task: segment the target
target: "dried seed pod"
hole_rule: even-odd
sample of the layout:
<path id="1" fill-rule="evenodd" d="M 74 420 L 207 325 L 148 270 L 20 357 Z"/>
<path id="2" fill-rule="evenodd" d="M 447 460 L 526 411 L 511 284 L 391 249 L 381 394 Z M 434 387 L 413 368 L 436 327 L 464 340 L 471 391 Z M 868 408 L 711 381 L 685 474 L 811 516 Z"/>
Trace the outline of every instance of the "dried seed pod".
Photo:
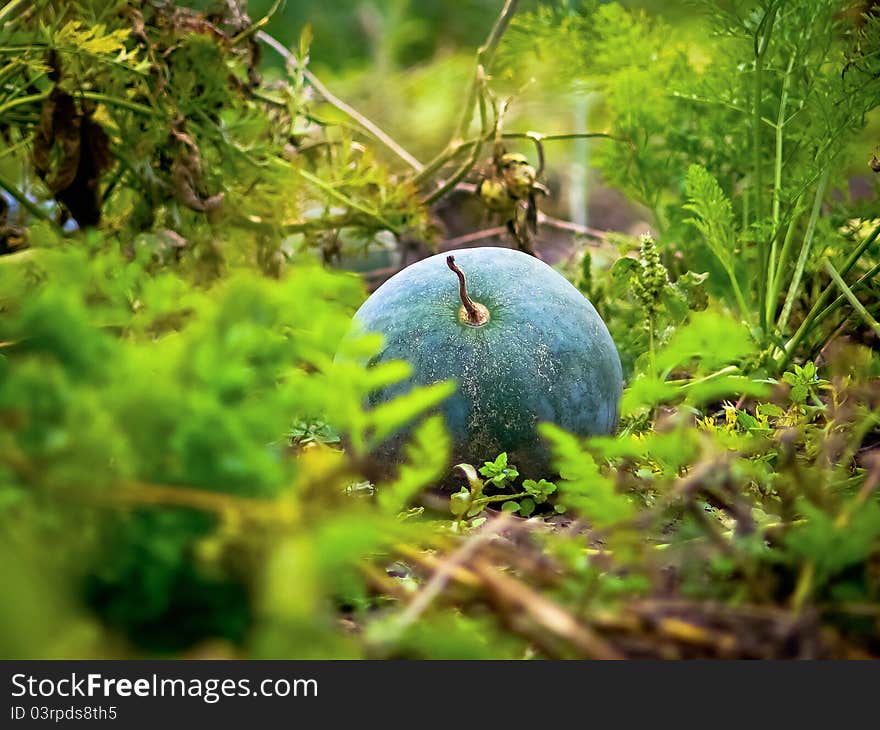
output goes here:
<path id="1" fill-rule="evenodd" d="M 505 213 L 511 212 L 515 201 L 509 193 L 507 185 L 503 179 L 492 177 L 481 180 L 477 188 L 477 192 L 480 198 L 486 207 L 493 211 Z"/>
<path id="2" fill-rule="evenodd" d="M 518 153 L 507 153 L 501 157 L 500 166 L 510 195 L 519 200 L 525 199 L 529 196 L 536 181 L 536 169 L 530 165 L 527 158 L 523 155 Z"/>

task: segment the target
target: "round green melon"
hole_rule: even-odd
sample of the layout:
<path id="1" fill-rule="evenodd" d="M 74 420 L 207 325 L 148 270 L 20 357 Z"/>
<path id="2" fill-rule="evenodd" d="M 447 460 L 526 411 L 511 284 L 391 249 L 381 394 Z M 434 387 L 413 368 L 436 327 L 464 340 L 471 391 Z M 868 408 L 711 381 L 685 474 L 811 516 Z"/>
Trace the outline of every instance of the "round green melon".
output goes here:
<path id="1" fill-rule="evenodd" d="M 581 436 L 609 434 L 616 428 L 622 385 L 622 371 L 618 353 L 607 328 L 591 303 L 557 271 L 532 256 L 506 248 L 486 247 L 455 251 L 434 256 L 407 267 L 376 289 L 354 316 L 363 329 L 384 335 L 384 347 L 372 362 L 402 359 L 413 365 L 410 379 L 372 394 L 368 405 L 373 406 L 397 396 L 413 387 L 454 378 L 458 389 L 440 407 L 453 442 L 453 461 L 479 464 L 505 451 L 524 476 L 538 477 L 551 474 L 550 455 L 536 428 L 539 423 L 550 422 Z M 376 457 L 390 468 L 402 461 L 409 433 L 398 433 L 381 444 Z"/>

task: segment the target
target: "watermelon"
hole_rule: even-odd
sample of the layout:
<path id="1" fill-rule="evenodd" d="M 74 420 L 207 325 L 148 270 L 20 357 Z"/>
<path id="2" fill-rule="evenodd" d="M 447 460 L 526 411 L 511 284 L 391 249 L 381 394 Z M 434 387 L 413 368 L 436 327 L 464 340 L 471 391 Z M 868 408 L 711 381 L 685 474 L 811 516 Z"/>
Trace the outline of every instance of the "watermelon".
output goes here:
<path id="1" fill-rule="evenodd" d="M 591 303 L 557 271 L 535 257 L 507 248 L 482 247 L 435 255 L 407 267 L 379 287 L 360 308 L 354 318 L 362 329 L 384 335 L 384 346 L 372 361 L 405 360 L 413 365 L 410 379 L 371 394 L 367 405 L 373 407 L 417 386 L 454 378 L 458 388 L 440 407 L 453 443 L 453 463 L 467 462 L 478 465 L 504 451 L 524 476 L 541 477 L 552 473 L 549 451 L 535 428 L 542 422 L 550 422 L 580 436 L 611 434 L 617 425 L 623 370 L 609 331 Z M 392 468 L 403 460 L 408 431 L 392 435 L 376 451 L 377 462 Z"/>

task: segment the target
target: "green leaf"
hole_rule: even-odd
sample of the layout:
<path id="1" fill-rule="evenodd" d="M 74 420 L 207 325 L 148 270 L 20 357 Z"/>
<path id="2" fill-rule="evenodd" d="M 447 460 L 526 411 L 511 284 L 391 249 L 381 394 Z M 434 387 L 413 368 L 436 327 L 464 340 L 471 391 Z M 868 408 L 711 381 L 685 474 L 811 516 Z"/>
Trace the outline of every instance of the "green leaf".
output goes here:
<path id="1" fill-rule="evenodd" d="M 738 375 L 725 375 L 708 380 L 687 385 L 686 390 L 686 402 L 695 405 L 700 405 L 715 402 L 726 397 L 742 396 L 755 397 L 766 397 L 771 391 L 770 385 L 765 382 L 757 381 L 747 377 Z"/>
<path id="2" fill-rule="evenodd" d="M 756 413 L 760 414 L 763 417 L 779 417 L 784 415 L 784 410 L 779 406 L 773 403 L 761 403 L 756 406 Z"/>
<path id="3" fill-rule="evenodd" d="M 85 28 L 82 21 L 72 20 L 65 24 L 55 35 L 53 42 L 54 47 L 70 46 L 81 52 L 93 55 L 104 55 L 115 54 L 125 50 L 125 43 L 130 35 L 130 29 L 119 29 L 108 32 L 107 26 L 100 24 Z"/>
<path id="4" fill-rule="evenodd" d="M 461 490 L 455 493 L 450 496 L 450 510 L 455 517 L 460 518 L 466 513 L 469 508 L 471 500 L 471 496 L 469 490 L 463 487 Z"/>
<path id="5" fill-rule="evenodd" d="M 288 437 L 292 443 L 302 445 L 310 443 L 316 443 L 335 444 L 340 442 L 340 436 L 332 426 L 321 420 L 308 421 L 300 418 L 288 432 Z"/>
<path id="6" fill-rule="evenodd" d="M 372 425 L 371 438 L 372 443 L 376 444 L 380 443 L 388 436 L 411 422 L 423 413 L 436 407 L 452 394 L 456 387 L 454 381 L 444 381 L 427 386 L 416 387 L 407 393 L 387 402 L 382 403 L 369 412 L 369 420 Z"/>
<path id="7" fill-rule="evenodd" d="M 801 404 L 805 403 L 809 393 L 808 389 L 805 385 L 798 383 L 791 388 L 790 397 L 793 403 L 797 404 Z"/>
<path id="8" fill-rule="evenodd" d="M 556 466 L 563 480 L 558 485 L 560 503 L 576 511 L 599 528 L 630 518 L 635 512 L 635 505 L 626 495 L 618 494 L 612 481 L 601 473 L 592 456 L 584 450 L 579 439 L 553 424 L 544 423 L 539 426 L 539 432 L 550 444 Z"/>
<path id="9" fill-rule="evenodd" d="M 536 503 L 540 504 L 546 501 L 549 496 L 557 490 L 557 486 L 553 483 L 543 479 L 537 482 L 528 478 L 523 483 L 524 490 L 531 495 Z"/>
<path id="10" fill-rule="evenodd" d="M 746 326 L 728 315 L 708 310 L 703 312 L 694 312 L 688 324 L 676 330 L 657 357 L 657 367 L 666 370 L 696 360 L 699 364 L 701 371 L 711 370 L 738 363 L 748 356 L 756 353 L 756 346 Z"/>
<path id="11" fill-rule="evenodd" d="M 709 272 L 701 273 L 696 273 L 692 271 L 688 271 L 683 274 L 673 283 L 671 289 L 683 296 L 688 310 L 695 311 L 702 311 L 706 309 L 708 305 L 708 295 L 705 289 L 704 284 L 709 276 Z"/>
<path id="12" fill-rule="evenodd" d="M 459 463 L 454 468 L 458 470 L 464 475 L 468 482 L 468 486 L 474 498 L 478 498 L 483 493 L 484 484 L 477 474 L 477 472 L 472 465 L 465 463 Z"/>
<path id="13" fill-rule="evenodd" d="M 676 398 L 680 392 L 679 388 L 659 378 L 648 375 L 639 375 L 624 391 L 621 402 L 621 411 L 625 414 L 632 413 L 643 407 L 652 407 L 656 405 Z"/>
<path id="14" fill-rule="evenodd" d="M 748 430 L 757 429 L 763 430 L 763 428 L 755 417 L 745 411 L 737 410 L 736 414 L 736 418 L 739 425 Z"/>
<path id="15" fill-rule="evenodd" d="M 688 170 L 685 183 L 686 192 L 689 202 L 684 205 L 685 209 L 695 214 L 694 218 L 690 218 L 685 221 L 693 224 L 702 234 L 710 249 L 727 271 L 732 270 L 732 254 L 734 250 L 734 236 L 735 226 L 732 206 L 715 178 L 702 166 L 694 164 Z"/>
<path id="16" fill-rule="evenodd" d="M 519 509 L 520 513 L 523 517 L 527 517 L 531 515 L 534 511 L 535 507 L 535 502 L 530 498 L 525 498 L 521 500 Z"/>
<path id="17" fill-rule="evenodd" d="M 299 36 L 298 47 L 298 57 L 301 62 L 303 62 L 308 58 L 309 51 L 314 35 L 312 24 L 307 22 L 303 26 Z"/>
<path id="18" fill-rule="evenodd" d="M 835 524 L 835 518 L 802 498 L 797 504 L 805 520 L 788 533 L 784 540 L 789 559 L 794 561 L 809 560 L 816 566 L 816 585 L 821 585 L 849 566 L 865 562 L 874 551 L 880 535 L 880 506 L 875 502 L 867 502 L 852 512 L 848 523 L 844 528 Z"/>
<path id="19" fill-rule="evenodd" d="M 490 483 L 498 487 L 503 487 L 513 482 L 519 475 L 517 468 L 513 465 L 508 465 L 508 457 L 506 452 L 502 452 L 494 461 L 486 461 L 479 471 L 484 476 L 488 479 Z"/>
<path id="20" fill-rule="evenodd" d="M 612 266 L 610 271 L 612 287 L 612 293 L 619 297 L 626 297 L 631 291 L 631 286 L 632 278 L 638 274 L 641 268 L 638 260 L 627 256 L 623 256 L 616 261 Z"/>
<path id="21" fill-rule="evenodd" d="M 503 452 L 498 455 L 494 461 L 488 461 L 484 462 L 484 466 L 480 468 L 480 473 L 486 476 L 493 476 L 502 472 L 507 467 L 508 461 L 507 452 Z"/>

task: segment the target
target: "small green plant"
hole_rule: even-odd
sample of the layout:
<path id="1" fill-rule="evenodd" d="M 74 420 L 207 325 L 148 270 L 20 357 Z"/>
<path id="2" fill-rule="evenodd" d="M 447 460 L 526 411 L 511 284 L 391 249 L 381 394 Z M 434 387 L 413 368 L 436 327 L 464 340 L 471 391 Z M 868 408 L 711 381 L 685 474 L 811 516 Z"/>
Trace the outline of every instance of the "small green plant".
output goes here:
<path id="1" fill-rule="evenodd" d="M 794 365 L 793 370 L 783 373 L 782 380 L 791 386 L 790 397 L 793 402 L 798 405 L 803 405 L 809 400 L 820 408 L 824 406 L 819 397 L 822 390 L 829 386 L 829 382 L 819 377 L 815 364 L 808 361 L 804 366 Z"/>
<path id="2" fill-rule="evenodd" d="M 321 420 L 300 420 L 288 431 L 287 436 L 291 444 L 295 446 L 304 447 L 310 444 L 339 444 L 341 440 L 339 435 L 331 425 Z"/>
<path id="3" fill-rule="evenodd" d="M 498 488 L 504 488 L 511 484 L 520 475 L 515 465 L 508 465 L 508 457 L 506 451 L 498 455 L 494 461 L 486 461 L 483 466 L 479 468 L 479 473 L 492 485 Z"/>
<path id="4" fill-rule="evenodd" d="M 486 480 L 480 478 L 474 467 L 468 464 L 460 464 L 456 467 L 467 479 L 468 484 L 450 497 L 450 509 L 456 520 L 456 526 L 460 529 L 466 519 L 479 515 L 490 505 L 499 503 L 502 511 L 518 513 L 524 517 L 530 516 L 537 505 L 546 503 L 549 497 L 555 493 L 557 488 L 555 484 L 545 479 L 536 480 L 526 479 L 522 482 L 520 491 L 509 494 L 483 494 L 486 487 L 515 490 L 515 482 L 519 475 L 517 468 L 508 462 L 507 453 L 502 453 L 493 461 L 486 461 L 478 471 Z M 561 506 L 555 511 L 563 512 L 565 508 Z M 485 521 L 481 519 L 477 526 Z"/>

